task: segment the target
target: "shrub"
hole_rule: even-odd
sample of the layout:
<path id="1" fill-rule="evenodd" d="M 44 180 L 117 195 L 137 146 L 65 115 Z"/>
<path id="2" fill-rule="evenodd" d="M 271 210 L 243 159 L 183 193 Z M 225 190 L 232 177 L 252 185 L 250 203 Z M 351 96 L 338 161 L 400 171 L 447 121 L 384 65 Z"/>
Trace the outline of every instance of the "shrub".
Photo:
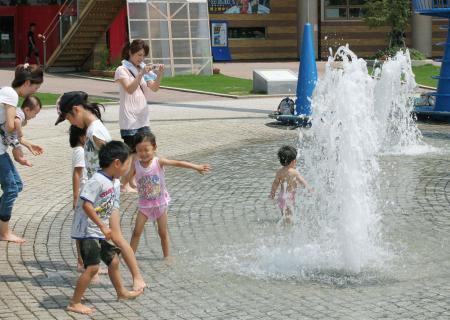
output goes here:
<path id="1" fill-rule="evenodd" d="M 391 47 L 393 48 L 388 48 L 381 50 L 380 50 L 376 53 L 374 57 L 375 59 L 384 60 L 388 58 L 389 57 L 393 57 L 398 51 L 403 50 L 403 51 L 407 48 L 401 47 Z M 425 60 L 426 56 L 421 52 L 417 50 L 412 48 L 408 48 L 410 53 L 410 56 L 412 60 Z"/>

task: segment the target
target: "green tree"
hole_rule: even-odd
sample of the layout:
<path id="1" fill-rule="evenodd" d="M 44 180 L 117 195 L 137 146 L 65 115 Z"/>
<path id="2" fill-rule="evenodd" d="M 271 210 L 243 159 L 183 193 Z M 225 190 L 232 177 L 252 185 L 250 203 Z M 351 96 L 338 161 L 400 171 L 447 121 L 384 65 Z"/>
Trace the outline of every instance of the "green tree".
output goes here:
<path id="1" fill-rule="evenodd" d="M 411 0 L 368 0 L 365 6 L 365 14 L 364 19 L 370 27 L 374 27 L 386 25 L 390 26 L 391 30 L 388 35 L 389 41 L 389 48 L 396 47 L 405 47 L 405 31 L 409 23 L 409 20 L 412 14 L 411 4 Z"/>

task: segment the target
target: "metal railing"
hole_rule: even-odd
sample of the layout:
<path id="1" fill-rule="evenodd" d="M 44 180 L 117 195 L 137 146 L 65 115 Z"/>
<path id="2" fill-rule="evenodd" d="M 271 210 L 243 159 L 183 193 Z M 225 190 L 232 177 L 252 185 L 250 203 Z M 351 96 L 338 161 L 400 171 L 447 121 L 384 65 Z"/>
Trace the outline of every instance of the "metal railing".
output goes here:
<path id="1" fill-rule="evenodd" d="M 445 9 L 450 9 L 450 0 L 413 0 L 413 7 L 414 11 L 419 11 L 417 12 L 423 11 L 427 11 Z"/>
<path id="2" fill-rule="evenodd" d="M 60 9 L 42 34 L 41 38 L 43 42 L 43 55 L 44 71 L 47 66 L 47 55 L 50 50 L 50 56 L 56 48 L 62 43 L 65 36 L 70 29 L 77 20 L 78 16 L 79 9 L 78 0 L 66 0 L 62 5 Z"/>

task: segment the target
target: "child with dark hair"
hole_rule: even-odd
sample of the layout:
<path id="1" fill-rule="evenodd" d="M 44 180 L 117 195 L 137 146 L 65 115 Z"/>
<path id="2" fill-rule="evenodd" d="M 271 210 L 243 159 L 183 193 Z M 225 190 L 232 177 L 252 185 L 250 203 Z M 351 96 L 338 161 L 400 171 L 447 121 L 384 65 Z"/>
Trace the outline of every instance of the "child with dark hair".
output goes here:
<path id="1" fill-rule="evenodd" d="M 312 190 L 296 168 L 297 160 L 297 150 L 291 146 L 282 146 L 278 152 L 278 157 L 282 167 L 277 172 L 274 180 L 272 184 L 272 190 L 271 188 L 270 198 L 274 199 L 277 189 L 281 186 L 278 198 L 278 205 L 281 211 L 283 217 L 287 223 L 291 223 L 293 214 L 295 210 L 296 190 L 299 183 L 305 187 L 310 191 Z"/>
<path id="2" fill-rule="evenodd" d="M 170 199 L 166 186 L 165 180 L 164 167 L 169 166 L 173 166 L 195 170 L 201 174 L 209 171 L 211 167 L 207 164 L 195 164 L 185 161 L 171 160 L 156 156 L 156 137 L 151 133 L 146 133 L 142 132 L 135 136 L 135 143 L 138 160 L 134 161 L 129 174 L 129 181 L 133 181 L 133 177 L 135 177 L 139 196 L 138 203 L 139 214 L 136 218 L 136 221 L 130 244 L 134 252 L 136 252 L 143 229 L 148 219 L 153 222 L 157 221 L 158 232 L 161 242 L 164 258 L 169 259 L 169 240 L 167 224 L 167 212 Z"/>
<path id="3" fill-rule="evenodd" d="M 72 182 L 73 204 L 73 209 L 75 209 L 79 198 L 80 192 L 84 186 L 87 181 L 87 174 L 85 166 L 84 153 L 83 147 L 86 139 L 86 129 L 81 129 L 75 126 L 71 125 L 69 131 L 69 141 L 72 148 Z M 83 261 L 81 257 L 79 241 L 76 239 L 77 257 L 77 270 L 81 272 L 84 271 Z"/>
<path id="4" fill-rule="evenodd" d="M 69 131 L 69 139 L 70 145 L 72 149 L 72 173 L 73 205 L 73 209 L 75 209 L 79 196 L 80 191 L 88 179 L 87 176 L 85 161 L 84 156 L 84 145 L 86 141 L 86 128 L 81 129 L 71 124 Z"/>
<path id="5" fill-rule="evenodd" d="M 84 306 L 81 302 L 82 296 L 94 277 L 98 274 L 100 259 L 108 266 L 108 274 L 117 294 L 118 299 L 132 299 L 142 294 L 143 290 L 129 291 L 123 286 L 119 270 L 119 255 L 121 251 L 114 241 L 116 232 L 120 232 L 120 228 L 115 230 L 112 225 L 120 225 L 119 207 L 120 189 L 119 178 L 128 172 L 130 165 L 130 149 L 121 141 L 110 141 L 101 147 L 99 154 L 99 162 L 101 170 L 95 173 L 86 183 L 80 195 L 80 205 L 76 207 L 72 230 L 72 238 L 80 241 L 80 251 L 85 270 L 78 279 L 73 296 L 67 309 L 73 312 L 90 315 L 94 309 Z"/>
<path id="6" fill-rule="evenodd" d="M 101 168 L 99 160 L 99 152 L 100 148 L 112 139 L 107 129 L 102 122 L 100 108 L 102 105 L 88 102 L 88 97 L 87 93 L 80 91 L 65 92 L 58 100 L 57 105 L 58 118 L 55 125 L 67 119 L 73 125 L 77 127 L 86 129 L 86 141 L 84 146 L 85 162 L 88 178 L 90 178 Z M 120 221 L 112 224 L 112 229 L 117 231 L 113 233 L 113 239 L 117 246 L 120 247 L 124 259 L 132 275 L 134 283 L 133 288 L 137 291 L 142 291 L 147 286 L 139 270 L 135 256 L 128 242 L 124 239 L 120 230 Z"/>
<path id="7" fill-rule="evenodd" d="M 27 96 L 24 100 L 20 109 L 18 107 L 16 111 L 16 116 L 14 120 L 14 131 L 10 133 L 7 133 L 5 124 L 0 126 L 0 134 L 4 145 L 10 146 L 13 148 L 12 153 L 14 160 L 22 165 L 32 167 L 32 164 L 25 158 L 20 145 L 24 146 L 34 155 L 39 155 L 44 151 L 41 147 L 30 142 L 24 138 L 22 127 L 26 126 L 28 120 L 34 119 L 40 111 L 42 107 L 40 99 L 35 96 Z"/>

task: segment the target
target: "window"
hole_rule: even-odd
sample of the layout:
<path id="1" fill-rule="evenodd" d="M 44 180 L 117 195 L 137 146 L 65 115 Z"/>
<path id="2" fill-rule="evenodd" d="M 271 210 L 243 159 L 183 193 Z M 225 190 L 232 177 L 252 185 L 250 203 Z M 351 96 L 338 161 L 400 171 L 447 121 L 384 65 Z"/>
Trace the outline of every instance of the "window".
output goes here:
<path id="1" fill-rule="evenodd" d="M 228 35 L 230 39 L 265 39 L 266 37 L 266 28 L 264 27 L 232 27 L 228 28 Z"/>
<path id="2" fill-rule="evenodd" d="M 361 20 L 363 17 L 364 11 L 363 7 L 368 0 L 324 0 L 324 16 L 325 20 Z"/>

